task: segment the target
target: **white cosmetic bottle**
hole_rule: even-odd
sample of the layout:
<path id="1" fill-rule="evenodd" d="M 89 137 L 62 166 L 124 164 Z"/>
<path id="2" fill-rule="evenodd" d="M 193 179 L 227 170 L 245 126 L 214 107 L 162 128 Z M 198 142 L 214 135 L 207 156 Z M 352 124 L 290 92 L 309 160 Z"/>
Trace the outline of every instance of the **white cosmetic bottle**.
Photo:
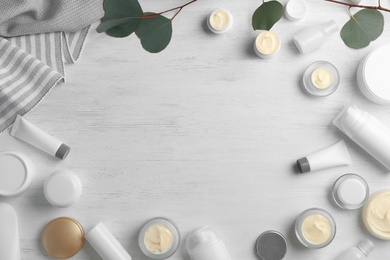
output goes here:
<path id="1" fill-rule="evenodd" d="M 335 259 L 336 260 L 366 260 L 369 253 L 373 250 L 374 246 L 374 244 L 369 240 L 367 239 L 363 241 L 356 247 L 354 247 L 344 252 Z"/>
<path id="2" fill-rule="evenodd" d="M 390 130 L 380 121 L 366 111 L 360 109 L 354 105 L 349 105 L 342 109 L 338 114 L 333 121 L 333 124 L 346 134 L 350 138 L 370 154 L 388 169 L 390 170 Z"/>
<path id="3" fill-rule="evenodd" d="M 294 42 L 298 50 L 303 54 L 311 52 L 317 49 L 322 46 L 326 38 L 333 33 L 339 30 L 338 26 L 335 21 L 332 20 L 323 25 L 318 25 L 305 29 L 294 36 Z"/>
<path id="4" fill-rule="evenodd" d="M 193 231 L 187 238 L 186 243 L 186 247 L 189 254 L 192 260 L 232 260 L 223 242 L 217 235 L 215 231 L 209 227 L 202 227 Z"/>

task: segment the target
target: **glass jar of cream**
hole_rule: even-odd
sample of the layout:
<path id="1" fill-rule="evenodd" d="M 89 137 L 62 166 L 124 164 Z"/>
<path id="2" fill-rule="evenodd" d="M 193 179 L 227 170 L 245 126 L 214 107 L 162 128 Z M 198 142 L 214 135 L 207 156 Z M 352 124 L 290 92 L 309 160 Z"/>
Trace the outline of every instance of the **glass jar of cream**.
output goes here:
<path id="1" fill-rule="evenodd" d="M 139 233 L 138 239 L 139 245 L 143 253 L 148 257 L 154 259 L 165 259 L 173 255 L 177 250 L 179 246 L 181 240 L 179 229 L 176 223 L 170 219 L 162 217 L 157 217 L 159 218 L 154 218 L 145 223 L 145 225 L 141 229 Z"/>
<path id="2" fill-rule="evenodd" d="M 384 191 L 379 191 L 373 194 L 363 208 L 362 215 L 364 224 L 368 231 L 374 236 L 383 240 L 390 240 L 390 190 L 382 190 Z"/>
<path id="3" fill-rule="evenodd" d="M 314 96 L 327 96 L 331 94 L 336 91 L 339 85 L 340 81 L 340 77 L 339 73 L 337 69 L 334 65 L 329 62 L 325 61 L 318 61 L 313 63 L 308 67 L 304 73 L 303 78 L 303 84 L 305 88 L 308 92 Z"/>
<path id="4" fill-rule="evenodd" d="M 334 220 L 332 216 L 326 211 L 322 209 L 318 208 L 312 208 L 307 210 L 300 214 L 296 221 L 295 226 L 295 233 L 298 239 L 304 247 L 312 248 L 316 249 L 325 247 L 332 242 L 335 236 L 336 232 L 336 225 Z"/>

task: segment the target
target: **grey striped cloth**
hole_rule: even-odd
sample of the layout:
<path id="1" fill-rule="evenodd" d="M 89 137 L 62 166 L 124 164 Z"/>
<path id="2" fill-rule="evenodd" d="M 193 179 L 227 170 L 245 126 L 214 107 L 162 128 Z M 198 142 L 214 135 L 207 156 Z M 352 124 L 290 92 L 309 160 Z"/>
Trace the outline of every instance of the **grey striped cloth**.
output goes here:
<path id="1" fill-rule="evenodd" d="M 23 115 L 35 107 L 49 92 L 56 84 L 65 79 L 64 63 L 73 63 L 78 59 L 88 32 L 89 25 L 103 17 L 103 0 L 28 0 L 24 1 L 6 0 L 0 0 L 0 125 L 0 133 L 12 125 L 17 114 Z"/>

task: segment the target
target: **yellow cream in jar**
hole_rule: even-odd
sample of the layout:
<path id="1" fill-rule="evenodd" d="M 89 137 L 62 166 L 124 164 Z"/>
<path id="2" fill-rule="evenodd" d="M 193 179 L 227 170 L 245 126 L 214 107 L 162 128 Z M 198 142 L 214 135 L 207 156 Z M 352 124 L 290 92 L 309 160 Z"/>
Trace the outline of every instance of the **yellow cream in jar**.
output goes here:
<path id="1" fill-rule="evenodd" d="M 264 31 L 257 36 L 255 44 L 257 50 L 262 54 L 266 55 L 270 55 L 275 53 L 279 50 L 280 46 L 280 39 L 276 33 L 269 31 Z"/>
<path id="2" fill-rule="evenodd" d="M 312 72 L 311 76 L 311 80 L 314 86 L 319 89 L 325 89 L 329 87 L 330 87 L 333 82 L 333 78 L 332 73 L 329 69 L 322 67 L 318 67 Z"/>
<path id="3" fill-rule="evenodd" d="M 211 14 L 209 18 L 209 22 L 212 28 L 216 30 L 225 30 L 229 25 L 231 17 L 230 16 L 228 12 L 224 10 L 216 10 Z"/>
<path id="4" fill-rule="evenodd" d="M 154 254 L 162 254 L 168 251 L 172 246 L 174 238 L 172 232 L 167 226 L 159 224 L 149 227 L 147 230 L 144 237 L 144 242 L 146 247 L 148 251 Z"/>
<path id="5" fill-rule="evenodd" d="M 374 193 L 366 204 L 363 209 L 363 221 L 366 227 L 371 234 L 379 238 L 386 240 L 390 240 L 390 190 L 386 191 Z"/>
<path id="6" fill-rule="evenodd" d="M 331 224 L 328 219 L 320 214 L 314 214 L 309 216 L 303 221 L 302 226 L 302 233 L 305 239 L 310 243 L 316 245 L 320 245 L 325 243 L 330 239 L 332 232 L 332 228 Z"/>

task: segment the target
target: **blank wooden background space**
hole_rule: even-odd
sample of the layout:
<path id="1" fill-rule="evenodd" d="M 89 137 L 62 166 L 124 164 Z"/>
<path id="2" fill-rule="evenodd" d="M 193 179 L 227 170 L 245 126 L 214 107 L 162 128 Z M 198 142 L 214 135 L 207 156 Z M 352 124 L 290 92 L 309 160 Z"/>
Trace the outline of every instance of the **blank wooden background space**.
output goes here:
<path id="1" fill-rule="evenodd" d="M 150 54 L 144 51 L 135 35 L 124 39 L 113 39 L 92 29 L 81 58 L 77 64 L 67 66 L 67 83 L 56 87 L 26 118 L 71 146 L 72 150 L 66 161 L 59 161 L 9 136 L 8 131 L 0 136 L 0 151 L 11 150 L 26 153 L 34 160 L 38 173 L 29 190 L 20 197 L 0 200 L 14 205 L 19 217 L 22 258 L 34 260 L 49 259 L 40 248 L 40 235 L 44 226 L 55 217 L 69 216 L 79 220 L 87 231 L 98 222 L 104 222 L 135 260 L 145 259 L 137 244 L 137 232 L 148 219 L 159 216 L 166 216 L 175 220 L 181 228 L 183 239 L 192 230 L 203 225 L 212 226 L 219 232 L 234 260 L 255 260 L 254 247 L 256 238 L 264 231 L 271 229 L 281 231 L 288 239 L 287 260 L 329 260 L 366 237 L 372 238 L 377 246 L 370 259 L 383 260 L 390 258 L 389 242 L 377 240 L 368 234 L 361 225 L 361 211 L 344 211 L 336 207 L 329 198 L 332 185 L 339 176 L 346 173 L 357 173 L 367 180 L 372 192 L 390 188 L 390 175 L 386 169 L 331 125 L 331 120 L 344 104 L 352 101 L 363 106 L 390 127 L 390 107 L 372 104 L 361 95 L 356 85 L 355 74 L 359 61 L 374 48 L 390 41 L 390 14 L 384 14 L 387 23 L 383 35 L 364 50 L 352 50 L 344 45 L 338 34 L 332 35 L 318 51 L 305 55 L 299 54 L 292 42 L 293 35 L 310 25 L 323 23 L 334 18 L 340 27 L 349 19 L 347 8 L 317 0 L 308 0 L 310 11 L 304 20 L 294 23 L 284 18 L 272 29 L 281 36 L 282 46 L 275 59 L 263 61 L 253 53 L 253 42 L 257 34 L 251 27 L 251 16 L 261 1 L 211 1 L 201 0 L 183 10 L 173 23 L 173 38 L 167 49 L 159 54 Z M 309 250 L 300 245 L 293 232 L 294 221 L 301 212 L 312 207 L 321 207 L 331 212 L 337 223 L 337 233 L 333 242 L 325 249 Z M 78 174 L 83 182 L 83 194 L 79 202 L 70 208 L 58 209 L 50 206 L 43 196 L 43 182 L 50 173 L 59 169 L 68 169 Z M 340 140 L 345 139 L 352 158 L 353 165 L 301 175 L 294 172 L 293 166 L 296 159 Z M 318 60 L 328 60 L 337 66 L 341 74 L 341 84 L 337 92 L 327 98 L 314 98 L 306 94 L 301 85 L 302 72 L 311 63 Z M 206 16 L 215 8 L 229 8 L 234 18 L 234 26 L 226 35 L 212 35 L 205 26 Z M 146 11 L 162 11 L 185 2 L 149 0 L 141 2 Z M 100 259 L 96 252 L 87 244 L 74 259 L 96 260 Z M 183 243 L 171 260 L 190 260 Z"/>

